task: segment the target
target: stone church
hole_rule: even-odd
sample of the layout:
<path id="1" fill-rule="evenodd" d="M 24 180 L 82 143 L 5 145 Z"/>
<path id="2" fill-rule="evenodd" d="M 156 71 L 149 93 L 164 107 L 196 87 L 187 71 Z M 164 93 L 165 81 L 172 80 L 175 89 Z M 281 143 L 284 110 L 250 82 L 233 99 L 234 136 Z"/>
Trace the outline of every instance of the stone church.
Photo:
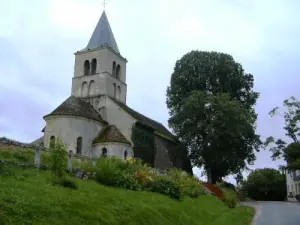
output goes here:
<path id="1" fill-rule="evenodd" d="M 92 157 L 97 157 L 116 156 L 121 158 L 134 157 L 140 158 L 146 162 L 159 169 L 175 168 L 180 168 L 192 173 L 192 167 L 185 150 L 180 143 L 172 133 L 160 123 L 153 120 L 141 114 L 129 107 L 126 103 L 127 98 L 126 69 L 127 60 L 121 54 L 104 10 L 89 41 L 85 48 L 75 53 L 75 58 L 74 75 L 72 79 L 72 85 L 71 96 L 66 99 L 63 103 L 50 113 L 45 116 L 46 125 L 42 132 L 44 133 L 43 137 L 33 143 L 41 142 L 47 148 L 51 148 L 58 136 L 67 145 L 68 149 L 73 151 L 74 153 Z M 133 136 L 133 128 L 139 127 L 153 134 L 153 142 L 148 146 L 153 146 L 151 150 L 135 143 Z"/>

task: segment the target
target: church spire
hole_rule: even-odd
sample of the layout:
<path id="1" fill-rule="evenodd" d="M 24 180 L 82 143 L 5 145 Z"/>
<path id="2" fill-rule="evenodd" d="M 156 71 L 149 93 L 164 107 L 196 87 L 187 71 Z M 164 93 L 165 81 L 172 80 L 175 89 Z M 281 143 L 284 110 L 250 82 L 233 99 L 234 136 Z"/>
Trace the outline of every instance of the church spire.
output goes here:
<path id="1" fill-rule="evenodd" d="M 111 47 L 115 52 L 120 53 L 115 39 L 109 23 L 106 14 L 104 10 L 92 35 L 88 44 L 82 51 L 91 50 L 98 48 L 105 47 L 103 46 Z"/>

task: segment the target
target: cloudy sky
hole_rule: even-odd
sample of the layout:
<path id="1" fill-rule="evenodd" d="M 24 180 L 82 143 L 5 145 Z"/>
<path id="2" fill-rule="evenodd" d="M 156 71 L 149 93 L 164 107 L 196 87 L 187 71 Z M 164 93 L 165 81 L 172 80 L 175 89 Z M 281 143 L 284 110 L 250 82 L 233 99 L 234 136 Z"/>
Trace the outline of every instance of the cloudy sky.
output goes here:
<path id="1" fill-rule="evenodd" d="M 281 104 L 283 100 L 292 95 L 300 98 L 300 91 L 297 77 L 300 70 L 300 37 L 299 14 L 300 2 L 296 0 L 275 1 L 267 0 L 250 0 L 246 1 L 236 0 L 159 0 L 109 0 L 106 9 L 107 15 L 122 55 L 128 59 L 127 72 L 128 95 L 127 102 L 131 107 L 148 116 L 167 125 L 168 113 L 165 102 L 166 98 L 165 94 L 175 62 L 184 54 L 192 50 L 211 50 L 229 53 L 242 64 L 245 70 L 255 76 L 255 89 L 261 93 L 256 109 L 259 114 L 258 131 L 264 138 L 270 135 L 282 137 L 284 133 L 281 128 L 282 118 L 269 119 L 268 112 L 274 107 Z M 85 47 L 103 10 L 102 0 L 11 0 L 1 1 L 0 40 L 0 76 L 2 80 L 0 84 L 0 135 L 19 140 L 29 142 L 41 136 L 41 130 L 45 124 L 42 117 L 51 111 L 70 95 L 74 64 L 74 52 Z M 269 152 L 260 152 L 254 167 L 274 167 L 283 162 L 271 160 Z"/>

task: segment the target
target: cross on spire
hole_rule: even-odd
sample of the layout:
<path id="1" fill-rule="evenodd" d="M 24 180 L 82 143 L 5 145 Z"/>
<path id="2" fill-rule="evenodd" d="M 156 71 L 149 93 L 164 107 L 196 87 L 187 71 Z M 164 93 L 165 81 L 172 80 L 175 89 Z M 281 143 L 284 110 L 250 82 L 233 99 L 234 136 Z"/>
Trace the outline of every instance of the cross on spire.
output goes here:
<path id="1" fill-rule="evenodd" d="M 105 11 L 105 7 L 107 3 L 107 0 L 103 0 L 103 7 Z"/>

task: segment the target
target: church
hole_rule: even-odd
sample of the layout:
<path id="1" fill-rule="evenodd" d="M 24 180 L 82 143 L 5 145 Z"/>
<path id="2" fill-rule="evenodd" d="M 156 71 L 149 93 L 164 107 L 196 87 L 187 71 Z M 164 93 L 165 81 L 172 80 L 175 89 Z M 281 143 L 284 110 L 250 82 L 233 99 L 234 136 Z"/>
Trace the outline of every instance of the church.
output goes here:
<path id="1" fill-rule="evenodd" d="M 192 174 L 192 167 L 186 151 L 174 135 L 165 127 L 160 123 L 153 120 L 137 112 L 126 104 L 127 97 L 126 70 L 127 59 L 121 54 L 104 10 L 86 47 L 76 52 L 75 57 L 74 75 L 72 79 L 72 86 L 71 95 L 60 105 L 50 113 L 43 117 L 47 124 L 42 131 L 45 134 L 38 140 L 47 148 L 51 148 L 58 137 L 66 144 L 68 150 L 72 150 L 75 154 L 93 157 L 104 157 L 115 156 L 125 159 L 128 157 L 135 157 L 141 159 L 155 168 L 163 170 L 170 168 L 180 168 Z"/>

